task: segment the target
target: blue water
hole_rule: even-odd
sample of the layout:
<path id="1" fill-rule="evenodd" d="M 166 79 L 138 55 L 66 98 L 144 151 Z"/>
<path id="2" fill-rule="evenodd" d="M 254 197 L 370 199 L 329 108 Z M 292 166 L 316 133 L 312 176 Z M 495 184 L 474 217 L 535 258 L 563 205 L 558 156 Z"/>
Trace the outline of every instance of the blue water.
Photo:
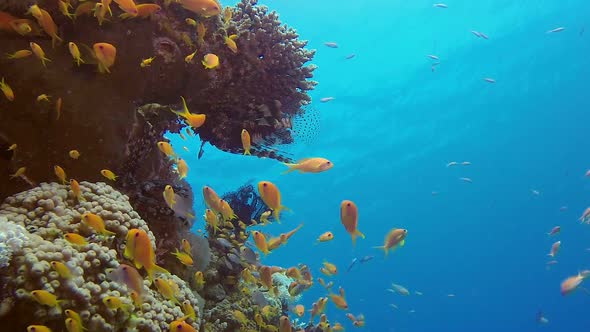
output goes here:
<path id="1" fill-rule="evenodd" d="M 197 160 L 198 143 L 189 143 L 190 154 L 176 148 L 190 165 L 189 181 L 196 190 L 207 184 L 220 193 L 231 191 L 249 181 L 272 180 L 282 191 L 284 204 L 294 211 L 283 215 L 283 224 L 267 226 L 264 231 L 274 235 L 288 231 L 302 222 L 306 225 L 285 245 L 263 259 L 263 264 L 290 267 L 302 262 L 310 265 L 315 278 L 324 259 L 337 264 L 341 272 L 331 280 L 345 289 L 351 313 L 365 315 L 367 331 L 590 331 L 589 296 L 581 291 L 563 298 L 559 290 L 560 281 L 590 266 L 590 227 L 576 220 L 589 204 L 590 180 L 583 175 L 590 166 L 587 129 L 590 122 L 589 60 L 590 48 L 590 3 L 579 0 L 485 0 L 471 1 L 447 0 L 448 9 L 433 8 L 433 1 L 391 1 L 327 0 L 314 2 L 288 1 L 263 1 L 317 50 L 315 79 L 320 83 L 311 94 L 321 117 L 321 128 L 316 141 L 287 148 L 298 158 L 320 155 L 333 161 L 336 167 L 322 174 L 280 174 L 286 168 L 275 161 L 223 153 L 208 145 L 201 160 Z M 368 236 L 354 247 L 339 220 L 339 203 L 345 198 L 355 201 L 360 209 L 359 229 Z M 407 244 L 384 259 L 382 252 L 371 247 L 381 245 L 385 234 L 392 228 L 408 228 Z M 328 304 L 328 320 L 341 322 L 349 331 L 354 329 L 342 311 Z M 552 242 L 562 240 L 557 266 L 545 268 Z M 316 285 L 301 298 L 307 308 L 326 292 Z M 354 256 L 376 255 L 373 260 L 346 273 L 346 268 Z M 405 298 L 385 291 L 393 281 L 410 289 L 413 294 Z M 314 246 L 315 239 L 325 231 L 334 231 L 335 241 Z M 562 234 L 549 239 L 546 234 L 554 225 L 562 225 Z M 537 310 L 542 310 L 550 323 L 540 326 L 535 320 Z M 445 167 L 451 161 L 471 161 L 472 166 Z M 441 57 L 433 73 L 428 53 Z M 477 39 L 470 30 L 483 31 L 490 39 Z M 564 26 L 566 30 L 548 35 L 545 31 Z M 322 45 L 329 41 L 338 42 L 337 50 Z M 195 208 L 200 216 L 204 202 L 197 200 Z M 333 102 L 319 103 L 319 98 L 333 96 Z M 496 79 L 495 85 L 482 81 L 486 76 Z M 176 147 L 188 144 L 173 136 Z M 459 177 L 470 177 L 474 183 L 461 182 Z M 355 53 L 354 59 L 344 60 L 344 56 Z"/>

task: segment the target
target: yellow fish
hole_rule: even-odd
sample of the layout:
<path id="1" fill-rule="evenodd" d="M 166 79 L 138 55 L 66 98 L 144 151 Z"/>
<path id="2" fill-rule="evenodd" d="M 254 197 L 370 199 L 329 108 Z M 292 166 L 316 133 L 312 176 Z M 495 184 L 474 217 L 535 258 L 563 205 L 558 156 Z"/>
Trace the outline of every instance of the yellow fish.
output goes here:
<path id="1" fill-rule="evenodd" d="M 219 222 L 218 216 L 215 213 L 215 212 L 210 209 L 206 209 L 205 212 L 204 218 L 207 224 L 211 226 L 214 231 L 215 235 L 217 231 L 221 231 L 218 226 Z"/>
<path id="2" fill-rule="evenodd" d="M 197 271 L 195 274 L 195 282 L 197 290 L 202 290 L 205 284 L 205 281 L 203 273 L 201 271 Z"/>
<path id="3" fill-rule="evenodd" d="M 2 79 L 0 82 L 0 89 L 4 94 L 6 98 L 10 101 L 12 101 L 16 98 L 15 97 L 14 93 L 11 87 L 6 83 L 4 78 L 2 78 Z"/>
<path id="4" fill-rule="evenodd" d="M 183 300 L 182 307 L 184 312 L 188 319 L 189 318 L 190 318 L 194 320 L 196 319 L 196 314 L 194 309 L 191 304 L 189 300 L 185 300 L 184 302 Z"/>
<path id="5" fill-rule="evenodd" d="M 55 295 L 44 290 L 35 290 L 31 292 L 32 297 L 40 304 L 52 307 L 56 307 L 60 312 L 61 310 L 60 303 L 64 301 L 58 300 L 56 296 Z"/>
<path id="6" fill-rule="evenodd" d="M 45 58 L 45 53 L 42 48 L 38 44 L 34 42 L 30 42 L 30 44 L 29 44 L 32 51 L 38 59 L 40 59 L 44 67 L 46 67 L 46 63 L 44 62 L 48 61 L 50 62 L 51 60 L 46 57 Z"/>
<path id="7" fill-rule="evenodd" d="M 14 174 L 10 175 L 11 180 L 12 179 L 23 176 L 26 171 L 26 167 L 20 167 Z"/>
<path id="8" fill-rule="evenodd" d="M 133 305 L 122 302 L 124 301 L 120 298 L 115 296 L 108 296 L 102 299 L 103 302 L 108 308 L 112 310 L 116 310 L 121 309 L 128 312 L 133 310 L 134 309 Z"/>
<path id="9" fill-rule="evenodd" d="M 69 332 L 81 332 L 83 331 L 83 327 L 77 322 L 72 318 L 66 318 L 65 323 L 66 330 Z"/>
<path id="10" fill-rule="evenodd" d="M 193 261 L 193 260 L 189 254 L 183 252 L 179 252 L 178 249 L 177 249 L 175 253 L 171 253 L 175 256 L 176 256 L 179 261 L 184 265 L 188 266 L 192 266 L 194 262 Z"/>
<path id="11" fill-rule="evenodd" d="M 272 209 L 274 218 L 280 223 L 280 212 L 284 210 L 290 210 L 281 204 L 281 196 L 280 192 L 276 186 L 272 183 L 268 181 L 260 181 L 258 184 L 258 190 L 261 197 L 264 203 L 271 209 Z"/>
<path id="12" fill-rule="evenodd" d="M 160 141 L 158 142 L 157 143 L 158 149 L 168 157 L 175 157 L 176 155 L 172 147 L 168 142 Z"/>
<path id="13" fill-rule="evenodd" d="M 98 61 L 98 69 L 100 73 L 111 73 L 109 68 L 113 66 L 115 62 L 116 56 L 116 48 L 111 44 L 102 42 L 100 43 L 95 43 L 93 46 L 95 56 Z"/>
<path id="14" fill-rule="evenodd" d="M 227 6 L 224 8 L 223 15 L 224 24 L 227 25 L 231 19 L 233 14 L 232 9 L 230 6 Z"/>
<path id="15" fill-rule="evenodd" d="M 17 144 L 13 144 L 6 150 L 9 151 L 15 151 L 18 146 Z"/>
<path id="16" fill-rule="evenodd" d="M 80 156 L 80 155 L 79 151 L 75 150 L 70 150 L 69 153 L 70 158 L 77 160 Z"/>
<path id="17" fill-rule="evenodd" d="M 204 123 L 206 119 L 206 115 L 204 114 L 194 114 L 189 112 L 185 99 L 181 96 L 182 101 L 183 105 L 183 111 L 181 112 L 170 110 L 174 113 L 184 118 L 187 124 L 191 127 L 196 128 L 194 129 L 201 127 Z"/>
<path id="18" fill-rule="evenodd" d="M 85 201 L 85 199 L 82 195 L 81 189 L 79 183 L 74 179 L 70 179 L 70 187 L 73 193 L 75 198 L 80 202 L 81 201 Z"/>
<path id="19" fill-rule="evenodd" d="M 82 246 L 88 244 L 88 243 L 84 237 L 78 234 L 74 233 L 66 233 L 64 236 L 64 237 L 69 243 Z"/>
<path id="20" fill-rule="evenodd" d="M 150 66 L 151 66 L 151 64 L 156 57 L 157 56 L 155 56 L 145 59 L 143 59 L 140 64 L 140 67 L 144 68 Z"/>
<path id="21" fill-rule="evenodd" d="M 225 221 L 233 219 L 237 217 L 228 202 L 222 199 L 221 201 L 220 199 L 220 213 L 221 213 L 224 220 Z"/>
<path id="22" fill-rule="evenodd" d="M 192 256 L 191 250 L 191 246 L 189 241 L 185 239 L 182 239 L 181 242 L 182 250 L 187 254 Z"/>
<path id="23" fill-rule="evenodd" d="M 283 173 L 284 174 L 292 172 L 297 170 L 301 173 L 318 173 L 329 170 L 333 167 L 333 163 L 325 158 L 308 158 L 300 160 L 296 163 L 284 163 L 284 165 L 289 166 L 288 170 Z"/>
<path id="24" fill-rule="evenodd" d="M 84 213 L 82 216 L 82 221 L 88 226 L 92 228 L 100 234 L 103 235 L 108 236 L 112 236 L 116 235 L 116 233 L 106 230 L 104 220 L 99 216 L 95 214 L 91 213 Z"/>
<path id="25" fill-rule="evenodd" d="M 37 96 L 36 100 L 38 101 L 36 102 L 47 101 L 45 102 L 50 102 L 50 100 L 49 100 L 51 96 L 50 96 L 46 94 L 42 94 L 38 96 Z"/>
<path id="26" fill-rule="evenodd" d="M 71 55 L 79 67 L 81 63 L 85 63 L 84 62 L 81 58 L 81 54 L 77 46 L 74 42 L 69 42 L 68 45 L 69 51 Z"/>
<path id="27" fill-rule="evenodd" d="M 27 328 L 27 332 L 51 332 L 53 331 L 49 328 L 43 325 L 29 325 Z"/>
<path id="28" fill-rule="evenodd" d="M 99 23 L 99 26 L 102 26 L 102 24 L 106 19 L 106 13 L 110 11 L 110 7 L 107 5 L 106 7 L 103 3 L 99 2 L 97 3 L 96 3 L 93 9 L 94 13 L 94 17 L 96 17 Z M 76 13 L 78 12 L 76 9 Z"/>
<path id="29" fill-rule="evenodd" d="M 77 327 L 77 331 L 81 331 L 86 330 L 83 326 L 83 323 L 81 318 L 79 314 L 76 312 L 70 309 L 66 309 L 65 311 L 66 317 L 73 320 L 74 325 L 78 326 Z M 66 328 L 69 325 L 66 319 Z M 71 332 L 69 328 L 68 327 L 68 332 Z"/>
<path id="30" fill-rule="evenodd" d="M 187 24 L 195 27 L 197 26 L 197 22 L 194 19 L 190 18 L 186 18 L 185 21 Z"/>
<path id="31" fill-rule="evenodd" d="M 227 47 L 234 53 L 238 53 L 238 50 L 237 45 L 235 41 L 236 38 L 237 40 L 237 35 L 233 34 L 235 35 L 231 35 L 228 37 L 224 37 L 224 41 Z"/>
<path id="32" fill-rule="evenodd" d="M 116 175 L 111 171 L 107 169 L 104 169 L 100 172 L 102 176 L 112 181 L 116 181 L 116 180 L 118 176 Z"/>
<path id="33" fill-rule="evenodd" d="M 245 129 L 243 129 L 241 133 L 241 140 L 244 151 L 244 155 L 251 155 L 250 151 L 251 145 L 251 140 L 249 132 Z"/>
<path id="34" fill-rule="evenodd" d="M 202 61 L 203 66 L 204 64 L 205 69 L 213 69 L 218 67 L 219 65 L 219 58 L 217 55 L 210 53 L 209 53 L 205 55 Z"/>
<path id="35" fill-rule="evenodd" d="M 166 185 L 165 189 L 163 193 L 163 197 L 164 197 L 166 203 L 170 209 L 173 209 L 175 204 L 176 204 L 175 195 L 173 188 L 169 185 Z"/>
<path id="36" fill-rule="evenodd" d="M 191 62 L 192 64 L 193 59 L 197 52 L 197 50 L 194 51 L 194 52 L 186 56 L 184 60 L 185 60 L 185 62 L 190 64 Z"/>
<path id="37" fill-rule="evenodd" d="M 70 269 L 64 263 L 56 261 L 51 261 L 50 264 L 55 271 L 59 274 L 61 278 L 67 279 L 71 279 L 72 275 Z"/>
<path id="38" fill-rule="evenodd" d="M 242 325 L 246 325 L 248 321 L 248 320 L 244 313 L 239 310 L 234 310 L 233 313 L 234 318 Z"/>
<path id="39" fill-rule="evenodd" d="M 61 183 L 65 185 L 67 181 L 67 177 L 65 172 L 63 168 L 57 165 L 55 166 L 54 167 L 54 172 L 56 176 L 57 176 Z"/>
<path id="40" fill-rule="evenodd" d="M 10 54 L 6 54 L 7 58 L 10 59 L 19 59 L 27 57 L 33 54 L 32 53 L 30 50 L 20 50 Z"/>
<path id="41" fill-rule="evenodd" d="M 154 281 L 156 287 L 162 296 L 163 296 L 167 299 L 179 305 L 182 305 L 176 297 L 175 290 L 174 290 L 172 285 L 167 281 L 163 279 L 159 278 L 155 278 Z"/>
<path id="42" fill-rule="evenodd" d="M 62 0 L 59 0 L 58 2 L 58 6 L 61 13 L 65 16 L 73 20 L 75 19 L 75 15 L 71 13 L 70 13 L 69 9 L 72 8 L 71 4 Z"/>
<path id="43" fill-rule="evenodd" d="M 186 178 L 188 171 L 189 170 L 186 161 L 180 158 L 178 158 L 177 163 L 177 170 L 179 174 L 179 180 Z"/>

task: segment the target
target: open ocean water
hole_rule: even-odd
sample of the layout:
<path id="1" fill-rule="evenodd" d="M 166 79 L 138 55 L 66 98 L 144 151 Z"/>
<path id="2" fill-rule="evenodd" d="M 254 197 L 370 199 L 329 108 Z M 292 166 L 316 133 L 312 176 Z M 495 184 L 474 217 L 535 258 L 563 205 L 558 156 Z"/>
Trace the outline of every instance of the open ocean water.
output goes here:
<path id="1" fill-rule="evenodd" d="M 287 232 L 303 221 L 304 227 L 288 244 L 262 260 L 267 265 L 293 266 L 299 263 L 308 263 L 315 275 L 325 259 L 338 265 L 339 274 L 329 279 L 345 289 L 351 313 L 366 315 L 365 331 L 590 331 L 589 296 L 582 288 L 567 297 L 560 294 L 560 282 L 590 266 L 590 226 L 577 220 L 589 203 L 590 179 L 584 176 L 590 165 L 588 134 L 590 119 L 589 61 L 590 41 L 590 3 L 585 1 L 509 0 L 447 1 L 448 8 L 433 7 L 433 1 L 268 1 L 263 1 L 316 50 L 314 79 L 320 83 L 312 93 L 314 107 L 319 113 L 319 126 L 312 140 L 285 148 L 297 158 L 323 156 L 334 162 L 334 168 L 321 174 L 281 174 L 285 167 L 273 161 L 227 154 L 206 145 L 203 159 L 197 160 L 194 145 L 191 154 L 176 148 L 192 168 L 188 180 L 194 189 L 210 184 L 220 193 L 233 190 L 244 183 L 270 180 L 280 187 L 284 204 L 294 211 L 284 213 L 282 225 L 266 226 L 269 233 Z M 354 246 L 339 220 L 339 203 L 345 199 L 354 200 L 359 208 L 359 229 L 367 236 Z M 381 245 L 390 228 L 408 228 L 407 244 L 384 258 L 383 252 L 372 247 Z M 330 321 L 342 322 L 347 330 L 354 330 L 342 311 L 329 302 L 327 311 Z M 307 307 L 327 292 L 315 286 L 300 301 Z M 555 265 L 548 266 L 550 245 L 559 239 L 563 243 Z M 327 230 L 335 233 L 335 241 L 315 245 L 314 239 Z M 385 290 L 393 283 L 403 285 L 412 293 L 406 297 Z M 352 259 L 369 255 L 376 257 L 345 272 Z M 556 225 L 563 227 L 560 234 L 550 237 L 546 234 Z M 176 147 L 187 144 L 176 137 L 170 137 Z M 538 321 L 538 311 L 549 321 L 545 324 Z M 202 211 L 205 203 L 197 201 L 195 211 Z M 326 47 L 324 42 L 337 42 L 338 48 Z M 472 163 L 446 167 L 451 161 Z M 489 39 L 476 36 L 471 30 L 485 34 Z M 547 32 L 563 26 L 563 31 Z M 322 104 L 324 97 L 335 98 Z"/>

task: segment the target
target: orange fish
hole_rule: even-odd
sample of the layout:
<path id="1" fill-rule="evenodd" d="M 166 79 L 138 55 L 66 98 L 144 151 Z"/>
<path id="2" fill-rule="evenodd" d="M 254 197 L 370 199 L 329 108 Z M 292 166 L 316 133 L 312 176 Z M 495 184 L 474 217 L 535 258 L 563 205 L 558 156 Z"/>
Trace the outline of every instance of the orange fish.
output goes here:
<path id="1" fill-rule="evenodd" d="M 177 0 L 184 8 L 197 14 L 201 15 L 205 17 L 209 17 L 219 15 L 221 12 L 221 7 L 218 1 L 214 0 Z"/>
<path id="2" fill-rule="evenodd" d="M 134 267 L 125 264 L 121 264 L 115 269 L 107 269 L 107 277 L 111 280 L 126 285 L 129 289 L 134 291 L 141 298 L 144 292 L 143 287 L 143 279 L 139 273 Z"/>
<path id="3" fill-rule="evenodd" d="M 263 201 L 269 208 L 273 210 L 273 215 L 276 220 L 280 223 L 280 212 L 283 210 L 290 210 L 281 204 L 281 195 L 277 187 L 272 183 L 268 181 L 262 181 L 258 183 L 258 190 L 261 197 Z"/>
<path id="4" fill-rule="evenodd" d="M 159 12 L 161 9 L 160 5 L 147 3 L 148 4 L 139 4 L 136 6 L 137 10 L 137 14 L 135 16 L 128 13 L 121 14 L 119 17 L 123 19 L 134 18 L 132 17 L 142 18 L 146 18 L 155 13 Z"/>
<path id="5" fill-rule="evenodd" d="M 289 317 L 285 316 L 281 316 L 279 320 L 279 332 L 292 332 L 292 328 L 291 323 Z"/>
<path id="6" fill-rule="evenodd" d="M 269 252 L 270 253 L 266 239 L 266 237 L 261 232 L 257 231 L 253 231 L 252 234 L 256 247 L 266 256 Z"/>
<path id="7" fill-rule="evenodd" d="M 299 230 L 303 227 L 303 223 L 291 231 L 287 233 L 284 233 L 280 234 L 280 237 L 282 244 L 286 244 L 289 239 Z"/>
<path id="8" fill-rule="evenodd" d="M 295 313 L 298 315 L 296 316 L 302 317 L 304 314 L 305 310 L 303 305 L 299 304 L 295 306 Z"/>
<path id="9" fill-rule="evenodd" d="M 333 167 L 333 163 L 325 158 L 308 158 L 297 161 L 297 163 L 284 163 L 284 165 L 289 166 L 288 170 L 283 173 L 284 174 L 292 172 L 297 170 L 301 173 L 318 173 L 329 170 Z"/>
<path id="10" fill-rule="evenodd" d="M 250 151 L 251 145 L 251 140 L 249 132 L 245 129 L 243 129 L 241 133 L 241 140 L 244 151 L 244 155 L 251 155 Z"/>
<path id="11" fill-rule="evenodd" d="M 206 115 L 204 114 L 198 114 L 190 113 L 187 106 L 185 99 L 181 96 L 182 101 L 183 105 L 183 111 L 181 112 L 176 111 L 172 110 L 172 112 L 184 118 L 186 123 L 191 127 L 196 129 L 200 127 L 205 123 L 206 119 Z"/>
<path id="12" fill-rule="evenodd" d="M 108 43 L 100 42 L 102 43 L 95 43 L 93 46 L 94 54 L 98 62 L 98 69 L 100 73 L 106 73 L 104 72 L 111 73 L 109 68 L 113 66 L 115 62 L 116 54 L 116 48 L 112 45 Z"/>
<path id="13" fill-rule="evenodd" d="M 404 246 L 405 242 L 405 239 L 407 235 L 407 229 L 393 229 L 385 236 L 384 246 L 373 247 L 379 249 L 383 249 L 385 253 L 387 257 L 389 249 L 394 250 L 399 246 Z"/>
<path id="14" fill-rule="evenodd" d="M 570 277 L 564 280 L 561 284 L 561 294 L 564 296 L 569 294 L 576 290 L 582 282 L 588 275 L 588 273 L 578 273 L 578 275 Z"/>
<path id="15" fill-rule="evenodd" d="M 114 0 L 114 2 L 118 4 L 120 9 L 133 17 L 137 16 L 139 12 L 137 6 L 133 0 Z"/>
<path id="16" fill-rule="evenodd" d="M 216 212 L 221 212 L 221 207 L 220 205 L 221 199 L 217 194 L 211 187 L 205 186 L 204 186 L 202 190 L 204 199 L 207 206 L 207 207 Z"/>
<path id="17" fill-rule="evenodd" d="M 325 242 L 330 241 L 334 239 L 334 236 L 332 232 L 328 231 L 320 235 L 318 239 L 319 242 Z"/>
<path id="18" fill-rule="evenodd" d="M 364 240 L 365 235 L 358 230 L 358 209 L 354 202 L 348 200 L 344 200 L 341 204 L 340 214 L 341 216 L 341 221 L 345 228 L 348 233 L 351 234 L 353 245 L 354 246 L 356 242 L 356 237 L 361 236 Z"/>
<path id="19" fill-rule="evenodd" d="M 148 275 L 148 279 L 153 280 L 156 273 L 164 273 L 169 274 L 170 272 L 155 264 L 155 253 L 148 235 L 144 230 L 139 229 L 135 230 L 133 229 L 128 232 L 132 232 L 134 238 L 132 242 L 133 246 L 132 250 L 132 254 L 135 265 L 138 269 L 143 267 L 146 271 Z"/>
<path id="20" fill-rule="evenodd" d="M 38 23 L 43 29 L 52 39 L 52 47 L 55 47 L 55 42 L 56 40 L 60 42 L 63 40 L 57 35 L 57 27 L 51 16 L 46 10 L 39 8 L 41 15 L 40 17 L 34 17 L 37 19 Z"/>
<path id="21" fill-rule="evenodd" d="M 84 213 L 81 218 L 84 223 L 91 228 L 98 232 L 99 234 L 107 236 L 112 236 L 117 234 L 115 233 L 107 230 L 105 226 L 104 220 L 99 216 L 95 214 L 89 213 Z"/>
<path id="22" fill-rule="evenodd" d="M 340 309 L 344 310 L 348 310 L 348 305 L 345 299 L 344 294 L 344 289 L 340 287 L 339 291 L 339 295 L 333 293 L 329 294 L 329 296 L 333 303 Z"/>
<path id="23" fill-rule="evenodd" d="M 561 245 L 561 241 L 556 241 L 552 246 L 549 254 L 548 255 L 548 256 L 553 257 L 555 257 L 559 250 Z"/>

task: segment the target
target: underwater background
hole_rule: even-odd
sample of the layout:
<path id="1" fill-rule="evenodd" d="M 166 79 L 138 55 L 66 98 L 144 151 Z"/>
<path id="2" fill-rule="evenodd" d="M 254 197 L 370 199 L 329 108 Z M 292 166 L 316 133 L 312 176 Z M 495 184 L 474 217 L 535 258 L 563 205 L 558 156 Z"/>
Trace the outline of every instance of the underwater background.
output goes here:
<path id="1" fill-rule="evenodd" d="M 14 86 L 18 100 L 12 105 L 0 95 L 0 162 L 8 175 L 26 164 L 28 173 L 0 183 L 0 200 L 43 182 L 55 182 L 43 188 L 73 216 L 56 234 L 43 233 L 43 241 L 60 245 L 62 233 L 74 231 L 111 254 L 103 260 L 134 265 L 119 252 L 128 229 L 147 228 L 159 263 L 171 271 L 185 298 L 197 309 L 197 316 L 187 320 L 202 331 L 251 331 L 255 328 L 253 303 L 243 280 L 243 266 L 225 258 L 246 246 L 258 252 L 252 238 L 224 237 L 238 227 L 238 222 L 213 237 L 202 216 L 207 207 L 200 189 L 208 185 L 220 194 L 235 192 L 241 185 L 269 181 L 279 186 L 285 207 L 280 223 L 243 227 L 247 236 L 254 230 L 276 235 L 304 226 L 286 243 L 257 262 L 265 266 L 294 267 L 304 263 L 314 275 L 345 289 L 348 310 L 340 310 L 330 300 L 325 311 L 330 322 L 339 322 L 349 331 L 357 329 L 345 314 L 364 315 L 362 332 L 482 331 L 590 331 L 588 281 L 566 297 L 560 292 L 562 281 L 590 268 L 590 227 L 587 216 L 580 217 L 589 205 L 590 175 L 588 128 L 590 121 L 590 3 L 579 0 L 449 0 L 443 4 L 430 1 L 300 1 L 222 1 L 223 7 L 236 5 L 233 20 L 192 15 L 207 26 L 206 40 L 180 41 L 187 12 L 176 3 L 139 23 L 114 19 L 99 30 L 94 17 L 78 18 L 78 27 L 61 17 L 56 19 L 62 36 L 79 43 L 112 42 L 118 47 L 117 60 L 109 75 L 96 74 L 95 63 L 76 68 L 64 45 L 53 50 L 46 34 L 30 36 L 42 44 L 52 61 L 43 69 L 36 58 L 24 67 L 12 66 L 8 60 L 0 61 L 0 75 Z M 259 84 L 287 86 L 283 111 L 293 126 L 263 133 L 262 144 L 253 141 L 253 156 L 244 156 L 237 133 L 261 104 L 269 108 L 275 96 L 263 96 L 265 91 L 239 72 L 247 52 L 259 51 L 245 40 L 261 26 L 241 24 L 262 15 L 251 8 L 265 5 L 279 14 L 280 22 L 294 28 L 307 45 L 299 45 L 283 58 L 297 63 L 294 75 L 280 73 Z M 24 256 L 25 241 L 0 266 L 0 324 L 24 331 L 27 324 L 45 324 L 61 332 L 64 320 L 23 293 L 39 288 L 38 280 L 23 282 L 31 267 L 21 268 L 11 256 Z M 115 233 L 115 241 L 105 240 L 88 227 L 78 227 L 80 214 L 91 210 L 66 183 L 57 184 L 51 168 L 59 164 L 82 182 L 82 196 L 91 201 L 102 195 L 125 205 L 130 218 L 103 212 L 106 226 Z M 295 303 L 273 302 L 280 312 L 267 322 L 270 329 L 279 324 L 279 316 L 289 315 L 294 324 L 309 322 L 312 304 L 329 293 L 316 282 Z M 25 194 L 8 198 L 0 208 L 0 257 L 13 233 L 3 231 L 8 223 L 38 226 L 46 212 L 24 218 Z M 117 331 L 125 330 L 132 319 L 93 302 L 76 307 L 78 297 L 63 308 L 87 312 L 83 322 L 103 332 L 89 318 L 95 314 L 117 320 Z M 282 163 L 309 157 L 327 157 L 335 166 L 319 174 L 288 173 Z M 339 217 L 342 200 L 353 200 L 359 208 L 358 230 L 365 234 L 353 244 Z M 207 114 L 207 122 L 190 137 L 185 123 L 168 109 L 180 110 L 179 96 L 185 95 L 191 112 Z M 37 109 L 22 101 L 46 92 L 65 97 L 62 121 L 53 120 L 52 105 Z M 190 267 L 182 266 L 171 254 L 185 238 L 207 258 Z M 187 312 L 148 286 L 149 301 L 175 320 Z M 186 178 L 178 180 L 179 162 L 161 154 L 155 146 L 163 134 L 190 169 Z M 385 255 L 378 247 L 392 228 L 408 229 L 406 243 Z M 170 183 L 182 204 L 192 200 L 192 213 L 180 215 L 161 194 Z M 13 35 L 0 35 L 1 54 L 27 47 L 28 43 Z M 169 318 L 141 321 L 139 331 L 163 331 L 171 324 Z M 201 60 L 207 51 L 221 55 L 221 64 L 214 70 L 202 69 Z M 230 53 L 220 35 L 235 30 L 239 52 Z M 336 264 L 339 273 L 329 278 L 319 273 L 325 261 Z M 160 66 L 160 57 L 173 43 L 175 60 Z M 139 60 L 157 54 L 151 69 L 140 72 Z M 112 168 L 120 179 L 106 182 L 98 170 Z M 239 305 L 248 318 L 246 323 L 228 313 Z M 82 153 L 79 163 L 65 157 L 68 150 L 78 148 Z M 9 138 L 18 137 L 18 154 L 7 153 Z M 0 10 L 24 7 L 16 1 L 0 1 Z M 262 62 L 277 56 L 261 52 L 247 55 Z M 197 270 L 206 281 L 204 290 L 196 291 Z M 335 240 L 320 243 L 317 237 L 330 230 Z M 307 312 L 298 320 L 293 305 L 303 304 Z M 557 257 L 548 256 L 555 241 L 562 241 Z M 107 288 L 109 293 L 125 294 L 114 281 Z M 6 295 L 15 297 L 17 305 L 4 309 Z M 184 56 L 195 48 L 196 57 L 191 66 Z M 54 2 L 45 1 L 53 16 L 59 17 Z M 60 299 L 71 290 L 53 286 Z M 409 295 L 391 291 L 399 285 L 409 289 Z M 216 309 L 219 294 L 231 300 Z M 94 273 L 86 273 L 84 282 L 96 282 Z M 547 235 L 556 225 L 562 228 L 558 235 Z M 299 50 L 304 47 L 317 52 L 312 56 Z M 30 315 L 30 304 L 43 308 Z M 232 240 L 228 250 L 219 239 Z M 251 133 L 263 126 L 256 122 Z M 308 325 L 306 331 L 320 331 Z"/>
<path id="2" fill-rule="evenodd" d="M 335 280 L 346 289 L 350 310 L 366 315 L 365 331 L 565 331 L 590 329 L 589 296 L 582 292 L 566 297 L 560 296 L 559 282 L 589 266 L 590 229 L 576 221 L 586 206 L 590 182 L 583 176 L 590 163 L 587 132 L 590 119 L 588 91 L 590 37 L 586 27 L 590 19 L 590 4 L 583 1 L 447 1 L 448 8 L 433 8 L 433 1 L 350 1 L 294 2 L 260 1 L 280 13 L 282 20 L 292 25 L 317 53 L 313 61 L 318 67 L 313 76 L 320 83 L 312 93 L 313 105 L 320 112 L 320 124 L 313 141 L 286 148 L 296 156 L 323 156 L 334 162 L 334 168 L 326 173 L 277 175 L 285 168 L 272 161 L 229 155 L 207 145 L 204 159 L 179 151 L 193 169 L 187 180 L 194 187 L 208 185 L 230 191 L 238 183 L 271 180 L 282 189 L 283 203 L 295 212 L 285 214 L 282 225 L 272 225 L 271 233 L 286 232 L 302 221 L 305 225 L 283 250 L 277 250 L 263 260 L 268 264 L 289 266 L 304 262 L 316 271 L 325 259 L 336 264 L 341 271 Z M 352 199 L 359 207 L 359 229 L 368 237 L 353 247 L 339 220 L 338 205 L 342 199 Z M 409 229 L 406 245 L 384 259 L 382 252 L 371 247 L 380 245 L 386 232 L 393 227 Z M 561 225 L 562 250 L 557 265 L 547 268 L 547 254 L 554 240 L 545 234 L 555 225 Z M 393 282 L 424 294 L 404 297 L 386 291 Z M 311 240 L 323 231 L 334 231 L 335 241 L 315 246 Z M 302 296 L 306 307 L 325 293 L 314 287 Z M 352 259 L 375 254 L 374 260 L 345 272 Z M 344 313 L 329 304 L 327 312 L 331 320 L 345 321 Z M 430 54 L 439 56 L 441 62 L 432 72 Z M 446 167 L 450 161 L 469 161 L 473 165 Z M 539 324 L 537 312 L 542 311 L 550 323 Z M 483 31 L 490 40 L 475 37 L 470 30 Z M 546 31 L 563 26 L 565 31 L 550 35 Z M 187 145 L 180 139 L 170 136 L 175 146 Z M 325 46 L 323 42 L 338 42 L 336 50 Z M 318 99 L 331 96 L 336 99 L 322 104 Z M 494 85 L 482 80 L 488 76 L 497 81 Z M 470 177 L 474 183 L 461 182 L 459 177 Z M 205 207 L 197 202 L 197 212 Z"/>

